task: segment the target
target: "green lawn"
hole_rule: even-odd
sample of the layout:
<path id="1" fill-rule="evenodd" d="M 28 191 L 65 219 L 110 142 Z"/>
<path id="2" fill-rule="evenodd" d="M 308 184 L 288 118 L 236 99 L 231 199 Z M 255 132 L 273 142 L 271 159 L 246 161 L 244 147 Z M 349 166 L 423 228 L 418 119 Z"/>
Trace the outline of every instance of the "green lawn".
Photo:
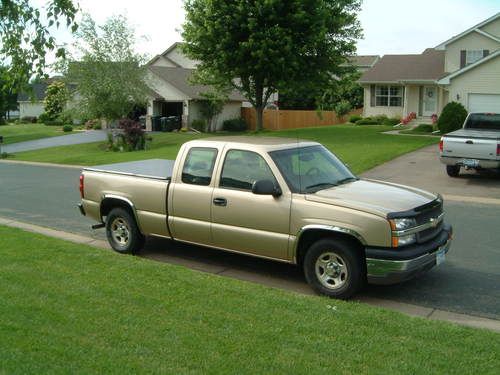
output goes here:
<path id="1" fill-rule="evenodd" d="M 268 136 L 279 136 L 308 139 L 320 142 L 339 156 L 350 165 L 354 172 L 359 173 L 403 154 L 438 142 L 435 138 L 406 137 L 383 134 L 381 132 L 393 129 L 392 127 L 382 126 L 366 126 L 338 125 L 336 126 L 300 129 L 285 131 L 265 131 L 258 134 Z M 20 160 L 83 165 L 93 165 L 117 162 L 155 158 L 174 159 L 182 143 L 194 139 L 207 136 L 179 133 L 156 134 L 147 151 L 135 152 L 108 152 L 104 143 L 97 143 L 58 147 L 15 154 L 13 158 Z M 256 133 L 248 133 L 250 137 Z"/>
<path id="2" fill-rule="evenodd" d="M 14 125 L 8 125 L 0 126 L 0 133 L 4 138 L 3 144 L 9 144 L 33 140 L 44 138 L 57 136 L 69 134 L 63 132 L 61 126 L 47 126 L 43 124 L 16 124 Z"/>
<path id="3" fill-rule="evenodd" d="M 126 256 L 0 226 L 0 373 L 123 373 L 304 374 L 314 373 L 441 374 L 496 374 L 500 365 L 500 334 L 412 317 L 358 303 L 332 300 L 322 297 L 305 296 L 131 256 Z"/>

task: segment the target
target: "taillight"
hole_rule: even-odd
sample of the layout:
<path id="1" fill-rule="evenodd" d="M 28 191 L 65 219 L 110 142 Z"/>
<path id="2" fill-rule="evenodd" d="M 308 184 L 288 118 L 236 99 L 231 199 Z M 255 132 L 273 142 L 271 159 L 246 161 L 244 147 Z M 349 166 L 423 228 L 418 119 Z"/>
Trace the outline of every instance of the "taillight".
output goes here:
<path id="1" fill-rule="evenodd" d="M 442 138 L 441 137 L 439 144 L 439 151 L 442 152 L 443 152 L 443 148 L 444 142 Z"/>
<path id="2" fill-rule="evenodd" d="M 82 175 L 84 174 L 80 175 L 79 182 L 79 187 L 80 193 L 82 200 L 84 197 L 84 175 Z"/>
<path id="3" fill-rule="evenodd" d="M 496 155 L 499 156 L 500 156 L 500 144 L 497 144 L 497 148 Z"/>

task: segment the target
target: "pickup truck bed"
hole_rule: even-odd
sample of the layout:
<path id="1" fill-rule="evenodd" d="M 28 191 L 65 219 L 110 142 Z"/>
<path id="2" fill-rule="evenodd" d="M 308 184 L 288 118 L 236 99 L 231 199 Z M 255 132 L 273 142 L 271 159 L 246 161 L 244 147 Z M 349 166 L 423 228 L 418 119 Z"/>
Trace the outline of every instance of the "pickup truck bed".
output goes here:
<path id="1" fill-rule="evenodd" d="M 165 180 L 171 179 L 175 160 L 157 159 L 151 159 L 149 160 L 128 162 L 108 164 L 84 168 L 84 170 L 89 171 L 117 174 L 146 178 Z"/>

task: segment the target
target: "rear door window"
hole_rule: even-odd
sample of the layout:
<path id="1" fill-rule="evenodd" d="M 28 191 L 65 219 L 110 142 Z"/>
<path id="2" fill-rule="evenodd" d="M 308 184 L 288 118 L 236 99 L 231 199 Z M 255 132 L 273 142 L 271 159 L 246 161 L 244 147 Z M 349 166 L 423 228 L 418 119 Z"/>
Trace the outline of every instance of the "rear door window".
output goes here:
<path id="1" fill-rule="evenodd" d="M 206 186 L 210 185 L 211 181 L 216 158 L 217 156 L 217 149 L 211 148 L 191 148 L 189 151 L 184 163 L 182 174 L 182 182 L 190 184 Z"/>

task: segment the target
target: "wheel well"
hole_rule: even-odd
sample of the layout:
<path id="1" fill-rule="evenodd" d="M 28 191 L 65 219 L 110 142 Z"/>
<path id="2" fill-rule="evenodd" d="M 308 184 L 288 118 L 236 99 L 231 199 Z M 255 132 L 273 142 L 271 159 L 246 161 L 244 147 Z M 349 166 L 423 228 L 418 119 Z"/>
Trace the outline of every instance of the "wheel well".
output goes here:
<path id="1" fill-rule="evenodd" d="M 357 249 L 362 257 L 365 258 L 364 245 L 356 238 L 350 235 L 345 233 L 337 232 L 321 229 L 310 229 L 305 232 L 300 236 L 299 241 L 296 252 L 296 258 L 298 266 L 302 266 L 305 255 L 310 246 L 317 241 L 326 238 L 335 240 L 336 239 L 341 239 L 346 242 L 349 242 L 353 247 Z"/>
<path id="2" fill-rule="evenodd" d="M 101 218 L 105 217 L 109 214 L 112 209 L 117 208 L 122 208 L 126 210 L 135 218 L 133 210 L 129 203 L 120 199 L 112 198 L 105 198 L 101 203 L 100 208 L 100 212 Z"/>

